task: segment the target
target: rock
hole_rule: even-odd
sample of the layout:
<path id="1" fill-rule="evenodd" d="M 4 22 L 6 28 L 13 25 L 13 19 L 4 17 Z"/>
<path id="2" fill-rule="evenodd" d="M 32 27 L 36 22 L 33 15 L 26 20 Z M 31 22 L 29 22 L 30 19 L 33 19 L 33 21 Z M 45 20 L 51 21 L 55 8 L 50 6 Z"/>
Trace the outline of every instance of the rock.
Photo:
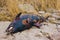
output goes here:
<path id="1" fill-rule="evenodd" d="M 56 15 L 58 14 L 52 14 L 52 18 L 53 17 L 57 19 L 60 19 L 60 16 Z"/>
<path id="2" fill-rule="evenodd" d="M 42 31 L 47 33 L 52 34 L 55 32 L 57 32 L 56 27 L 56 25 L 54 24 L 48 23 L 48 25 L 43 25 L 41 28 Z M 52 28 L 52 26 L 53 26 L 53 27 Z"/>
<path id="3" fill-rule="evenodd" d="M 57 31 L 60 32 L 60 25 L 57 25 Z"/>
<path id="4" fill-rule="evenodd" d="M 60 32 L 57 31 L 56 26 L 55 24 L 48 23 L 48 25 L 42 25 L 40 29 L 36 28 L 34 28 L 34 27 L 28 30 L 26 30 L 20 33 L 20 32 L 13 34 L 13 36 L 9 35 L 10 36 L 6 36 L 5 30 L 11 22 L 0 22 L 0 40 L 51 40 L 49 39 L 51 36 L 51 39 L 56 40 L 60 39 Z M 57 27 L 60 28 L 60 25 Z"/>
<path id="5" fill-rule="evenodd" d="M 60 28 L 60 25 L 58 25 L 58 28 Z"/>
<path id="6" fill-rule="evenodd" d="M 45 14 L 45 11 L 40 11 L 37 13 L 41 14 Z"/>
<path id="7" fill-rule="evenodd" d="M 24 12 L 31 13 L 33 13 L 37 12 L 32 5 L 28 4 L 19 4 L 19 8 Z"/>
<path id="8" fill-rule="evenodd" d="M 39 35 L 37 34 L 42 35 L 40 33 L 40 29 L 34 28 L 32 28 L 28 30 L 26 30 L 20 33 L 21 32 L 19 32 L 15 34 L 13 35 L 15 36 L 8 35 L 10 36 L 6 36 L 5 31 L 5 30 L 8 26 L 10 23 L 11 22 L 0 22 L 0 40 L 38 40 L 36 39 L 41 40 L 49 40 L 45 37 L 41 37 L 41 38 L 38 36 L 36 37 L 35 35 Z"/>
<path id="9" fill-rule="evenodd" d="M 50 23 L 59 24 L 60 24 L 60 20 L 57 20 L 57 19 L 53 17 L 49 17 L 48 20 Z"/>

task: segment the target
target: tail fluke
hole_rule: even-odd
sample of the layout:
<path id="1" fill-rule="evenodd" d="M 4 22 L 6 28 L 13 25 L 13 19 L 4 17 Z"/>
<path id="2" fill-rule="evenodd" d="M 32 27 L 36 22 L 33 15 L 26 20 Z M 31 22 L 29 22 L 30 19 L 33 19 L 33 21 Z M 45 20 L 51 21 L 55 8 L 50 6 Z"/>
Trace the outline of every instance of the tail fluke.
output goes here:
<path id="1" fill-rule="evenodd" d="M 42 16 L 47 20 L 48 20 L 48 18 L 52 15 L 49 13 L 47 13 Z"/>

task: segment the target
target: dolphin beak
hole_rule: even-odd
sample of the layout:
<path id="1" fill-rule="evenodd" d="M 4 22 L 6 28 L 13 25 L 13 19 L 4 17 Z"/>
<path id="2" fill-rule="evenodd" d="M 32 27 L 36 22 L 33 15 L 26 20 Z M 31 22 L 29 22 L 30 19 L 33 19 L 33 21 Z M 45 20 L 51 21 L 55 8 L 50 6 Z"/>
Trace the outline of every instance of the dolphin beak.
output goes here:
<path id="1" fill-rule="evenodd" d="M 6 30 L 7 34 L 5 35 L 8 35 L 12 33 L 13 31 L 13 27 L 11 26 L 10 28 Z"/>
<path id="2" fill-rule="evenodd" d="M 7 29 L 6 32 L 12 32 L 13 31 L 13 27 L 11 27 Z"/>
<path id="3" fill-rule="evenodd" d="M 10 27 L 9 30 L 12 30 L 13 28 L 14 27 Z"/>

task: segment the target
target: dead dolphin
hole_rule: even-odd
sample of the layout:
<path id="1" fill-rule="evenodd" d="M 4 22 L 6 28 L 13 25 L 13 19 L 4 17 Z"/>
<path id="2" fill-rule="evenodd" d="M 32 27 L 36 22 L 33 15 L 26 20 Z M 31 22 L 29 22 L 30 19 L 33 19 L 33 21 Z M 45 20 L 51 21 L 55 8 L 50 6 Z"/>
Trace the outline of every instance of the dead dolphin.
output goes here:
<path id="1" fill-rule="evenodd" d="M 37 26 L 35 27 L 40 28 L 39 25 L 40 27 L 40 23 L 44 22 L 46 19 L 44 17 L 31 14 L 27 14 L 21 15 L 21 13 L 19 13 L 16 17 L 14 21 L 12 22 L 11 23 L 6 30 L 6 32 L 11 33 L 15 33 L 19 31 L 23 31 L 23 30 L 31 28 L 33 26 Z"/>

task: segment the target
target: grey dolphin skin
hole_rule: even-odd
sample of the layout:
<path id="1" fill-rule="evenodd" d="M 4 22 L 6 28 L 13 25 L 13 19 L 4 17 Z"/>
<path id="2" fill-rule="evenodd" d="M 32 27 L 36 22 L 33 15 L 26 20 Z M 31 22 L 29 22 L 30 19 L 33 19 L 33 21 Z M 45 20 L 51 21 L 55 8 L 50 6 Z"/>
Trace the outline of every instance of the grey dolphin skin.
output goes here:
<path id="1" fill-rule="evenodd" d="M 12 22 L 11 23 L 6 30 L 6 32 L 10 33 L 14 33 L 23 31 L 24 30 L 29 29 L 33 26 L 37 26 L 35 27 L 40 28 L 41 24 L 40 23 L 44 22 L 46 19 L 44 17 L 31 14 L 27 14 L 21 15 L 23 13 L 19 13 L 16 17 L 14 21 Z"/>

